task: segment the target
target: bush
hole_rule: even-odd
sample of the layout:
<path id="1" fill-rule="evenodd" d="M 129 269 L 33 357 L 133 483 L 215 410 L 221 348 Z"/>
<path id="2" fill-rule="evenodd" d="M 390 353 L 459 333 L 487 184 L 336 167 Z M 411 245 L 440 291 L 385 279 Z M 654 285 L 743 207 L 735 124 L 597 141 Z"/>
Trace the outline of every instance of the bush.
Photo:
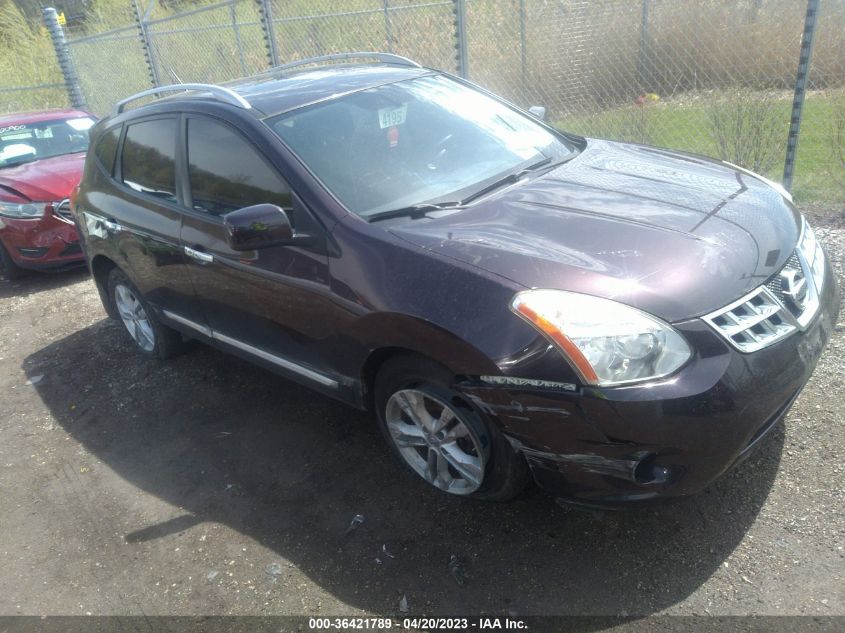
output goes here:
<path id="1" fill-rule="evenodd" d="M 734 89 L 724 91 L 706 108 L 710 134 L 721 158 L 756 172 L 768 172 L 782 157 L 783 142 L 787 132 L 784 120 L 780 112 L 778 95 L 774 92 Z"/>

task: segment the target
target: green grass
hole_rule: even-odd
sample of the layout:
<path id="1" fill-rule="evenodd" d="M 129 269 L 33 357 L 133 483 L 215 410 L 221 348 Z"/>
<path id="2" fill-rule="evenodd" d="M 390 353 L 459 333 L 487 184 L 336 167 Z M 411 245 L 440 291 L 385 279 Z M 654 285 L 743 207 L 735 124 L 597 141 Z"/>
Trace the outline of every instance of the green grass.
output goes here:
<path id="1" fill-rule="evenodd" d="M 48 35 L 39 26 L 29 22 L 15 5 L 0 0 L 0 88 L 9 88 L 62 83 L 63 79 L 58 64 L 52 43 Z M 0 114 L 10 111 L 47 108 L 67 105 L 68 100 L 65 90 L 60 87 L 37 90 L 25 90 L 0 92 Z"/>
<path id="2" fill-rule="evenodd" d="M 692 105 L 678 104 L 667 102 L 609 110 L 597 114 L 566 117 L 555 121 L 556 127 L 582 135 L 646 143 L 655 146 L 678 149 L 713 157 L 731 159 L 719 155 L 719 150 L 711 135 L 707 103 L 699 101 Z M 836 108 L 841 108 L 841 97 L 810 93 L 805 102 L 792 191 L 797 202 L 804 202 L 841 205 L 845 198 L 845 177 L 842 166 L 835 163 L 831 142 Z M 782 138 L 776 151 L 774 165 L 763 174 L 776 181 L 782 180 L 786 140 L 791 109 L 791 99 L 781 99 L 774 106 L 778 120 L 783 122 Z"/>

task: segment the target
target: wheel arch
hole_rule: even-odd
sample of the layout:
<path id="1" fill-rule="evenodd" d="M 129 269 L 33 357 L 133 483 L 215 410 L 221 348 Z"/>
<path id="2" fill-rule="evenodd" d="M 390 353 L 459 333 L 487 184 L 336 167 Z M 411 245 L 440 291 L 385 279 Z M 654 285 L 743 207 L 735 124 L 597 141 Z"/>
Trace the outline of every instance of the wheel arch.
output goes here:
<path id="1" fill-rule="evenodd" d="M 418 353 L 408 348 L 396 346 L 386 346 L 372 350 L 365 360 L 361 369 L 361 390 L 362 404 L 365 409 L 369 411 L 375 411 L 375 381 L 380 369 L 389 359 L 402 355 L 419 355 Z"/>
<path id="2" fill-rule="evenodd" d="M 110 274 L 113 269 L 118 268 L 117 264 L 107 256 L 98 254 L 91 260 L 91 269 L 92 275 L 103 305 L 108 315 L 112 318 L 117 318 L 118 316 L 113 302 L 109 296 L 108 289 L 108 279 Z"/>
<path id="3" fill-rule="evenodd" d="M 427 321 L 398 315 L 382 315 L 369 320 L 366 334 L 357 328 L 362 340 L 374 341 L 360 366 L 359 376 L 361 383 L 361 405 L 368 410 L 373 410 L 373 399 L 375 380 L 381 367 L 390 359 L 400 355 L 419 356 L 443 366 L 456 376 L 496 374 L 500 371 L 494 362 L 481 351 L 455 334 Z"/>

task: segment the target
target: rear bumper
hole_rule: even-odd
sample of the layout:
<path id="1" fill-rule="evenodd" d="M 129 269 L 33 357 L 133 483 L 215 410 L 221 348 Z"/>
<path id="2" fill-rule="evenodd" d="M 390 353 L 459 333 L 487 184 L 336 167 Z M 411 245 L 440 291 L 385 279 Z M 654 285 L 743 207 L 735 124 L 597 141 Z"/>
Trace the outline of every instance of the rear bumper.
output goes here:
<path id="1" fill-rule="evenodd" d="M 573 502 L 600 507 L 620 507 L 657 499 L 695 494 L 744 459 L 784 417 L 810 377 L 836 323 L 839 306 L 839 291 L 829 265 L 819 313 L 808 328 L 771 347 L 747 355 L 730 348 L 700 319 L 677 325 L 697 350 L 696 357 L 671 379 L 658 383 L 609 389 L 584 388 L 573 391 L 515 389 L 469 384 L 462 386 L 467 398 L 496 420 L 514 447 L 525 455 L 537 483 L 549 492 Z"/>
<path id="2" fill-rule="evenodd" d="M 75 226 L 70 223 L 55 216 L 49 211 L 44 217 L 35 219 L 17 219 L 4 217 L 0 218 L 0 240 L 16 265 L 22 268 L 37 270 L 59 270 L 84 264 L 84 257 Z"/>

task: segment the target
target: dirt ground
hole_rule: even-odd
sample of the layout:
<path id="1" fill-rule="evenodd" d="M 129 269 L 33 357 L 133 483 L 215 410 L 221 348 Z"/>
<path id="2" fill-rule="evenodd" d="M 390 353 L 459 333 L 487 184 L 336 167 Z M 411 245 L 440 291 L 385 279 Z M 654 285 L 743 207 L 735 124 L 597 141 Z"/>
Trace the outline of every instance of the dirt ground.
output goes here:
<path id="1" fill-rule="evenodd" d="M 699 496 L 667 506 L 624 513 L 594 513 L 559 507 L 551 497 L 533 489 L 511 504 L 498 505 L 448 497 L 427 488 L 395 464 L 369 417 L 231 357 L 197 344 L 168 364 L 143 358 L 134 351 L 121 326 L 106 319 L 87 271 L 53 276 L 31 275 L 0 290 L 0 614 L 343 614 L 397 614 L 403 596 L 414 614 L 812 614 L 845 615 L 845 434 L 843 430 L 845 314 L 815 374 L 785 422 L 747 462 Z M 841 212 L 815 221 L 842 280 L 845 263 L 845 222 Z M 449 563 L 454 554 L 466 581 L 460 587 Z M 363 524 L 348 532 L 354 516 L 363 515 Z"/>

